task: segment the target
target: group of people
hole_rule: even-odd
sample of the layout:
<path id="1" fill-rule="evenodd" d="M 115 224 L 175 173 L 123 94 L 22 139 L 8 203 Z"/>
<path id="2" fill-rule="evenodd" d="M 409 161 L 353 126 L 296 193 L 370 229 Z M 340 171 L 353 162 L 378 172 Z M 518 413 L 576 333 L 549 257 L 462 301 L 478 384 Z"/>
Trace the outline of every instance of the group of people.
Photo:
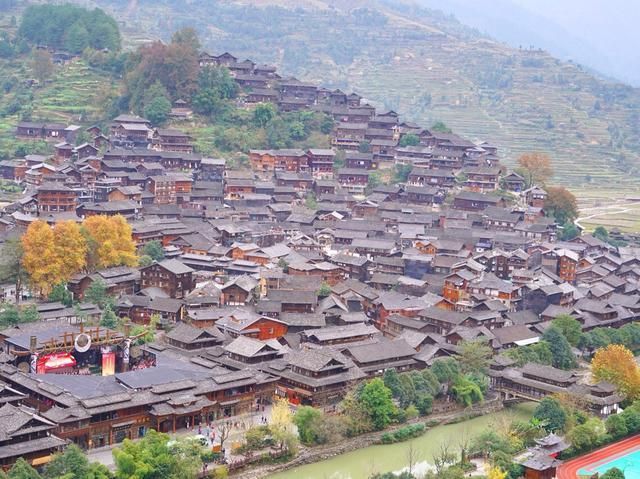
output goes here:
<path id="1" fill-rule="evenodd" d="M 130 370 L 134 371 L 136 370 L 140 370 L 156 366 L 155 361 L 154 359 L 150 358 L 143 358 L 136 362 L 135 364 L 131 366 Z"/>

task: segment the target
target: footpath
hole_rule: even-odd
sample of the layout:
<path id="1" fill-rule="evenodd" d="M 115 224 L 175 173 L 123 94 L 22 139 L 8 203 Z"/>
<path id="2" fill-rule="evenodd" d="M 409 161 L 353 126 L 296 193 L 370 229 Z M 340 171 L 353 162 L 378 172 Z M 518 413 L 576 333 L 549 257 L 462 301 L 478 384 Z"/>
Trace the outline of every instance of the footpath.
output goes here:
<path id="1" fill-rule="evenodd" d="M 243 442 L 245 431 L 251 427 L 263 424 L 263 418 L 268 420 L 271 413 L 271 407 L 267 406 L 264 411 L 248 413 L 243 415 L 235 416 L 231 419 L 221 419 L 212 422 L 210 428 L 206 424 L 185 429 L 169 434 L 172 439 L 201 436 L 207 438 L 207 446 L 212 447 L 220 444 L 220 426 L 228 424 L 232 427 L 228 437 L 224 443 L 227 460 L 233 460 L 231 444 Z M 113 457 L 113 450 L 118 447 L 118 444 L 99 448 L 95 448 L 87 451 L 87 454 L 90 461 L 98 462 L 106 466 L 111 470 L 115 470 L 115 465 Z"/>

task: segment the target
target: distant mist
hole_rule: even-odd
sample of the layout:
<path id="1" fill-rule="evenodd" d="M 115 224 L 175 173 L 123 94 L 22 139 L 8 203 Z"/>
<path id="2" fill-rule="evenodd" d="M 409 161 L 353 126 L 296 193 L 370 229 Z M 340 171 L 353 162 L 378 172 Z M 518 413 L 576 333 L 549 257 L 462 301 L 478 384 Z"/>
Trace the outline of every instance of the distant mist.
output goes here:
<path id="1" fill-rule="evenodd" d="M 531 46 L 542 48 L 562 59 L 575 61 L 604 75 L 640 87 L 640 27 L 640 5 L 634 0 L 417 0 L 421 5 L 455 15 L 460 21 L 512 46 L 525 48 Z"/>

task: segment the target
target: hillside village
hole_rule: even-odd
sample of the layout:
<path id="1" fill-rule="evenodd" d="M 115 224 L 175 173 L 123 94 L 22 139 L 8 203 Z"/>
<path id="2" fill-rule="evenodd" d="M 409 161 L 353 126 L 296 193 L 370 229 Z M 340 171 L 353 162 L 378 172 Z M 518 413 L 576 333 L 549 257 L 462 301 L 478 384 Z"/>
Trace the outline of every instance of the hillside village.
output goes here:
<path id="1" fill-rule="evenodd" d="M 35 465 L 69 441 L 90 449 L 144 436 L 150 428 L 169 433 L 211 420 L 247 414 L 282 396 L 295 405 L 310 405 L 330 409 L 356 384 L 395 368 L 399 372 L 425 369 L 439 359 L 455 356 L 464 341 L 486 341 L 495 356 L 489 372 L 493 394 L 536 400 L 559 391 L 582 396 L 594 414 L 604 417 L 617 411 L 622 398 L 609 383 L 589 384 L 579 374 L 532 362 L 518 363 L 506 352 L 538 343 L 554 318 L 567 314 L 579 321 L 584 332 L 632 324 L 640 310 L 640 257 L 635 247 L 616 247 L 588 234 L 561 242 L 559 224 L 545 210 L 547 190 L 501 165 L 499 145 L 475 143 L 450 132 L 404 122 L 395 111 L 378 111 L 357 95 L 280 77 L 275 68 L 225 54 L 200 54 L 200 66 L 225 67 L 242 90 L 239 101 L 248 110 L 270 102 L 281 111 L 320 111 L 334 119 L 329 148 L 250 150 L 248 167 L 229 166 L 225 159 L 198 155 L 190 135 L 176 126 L 194 115 L 187 100 L 173 101 L 171 127 L 158 126 L 139 116 L 122 113 L 106 127 L 26 121 L 16 124 L 15 137 L 50 141 L 56 153 L 52 156 L 32 155 L 0 162 L 0 176 L 25 188 L 21 197 L 3 209 L 0 226 L 3 243 L 20 238 L 33 222 L 82 221 L 96 215 L 126 217 L 139 252 L 151 244 L 162 246 L 154 261 L 141 266 L 119 266 L 76 273 L 65 286 L 77 305 L 43 299 L 26 285 L 2 284 L 4 302 L 35 303 L 40 321 L 17 324 L 0 332 L 0 404 L 14 409 L 24 423 L 42 422 L 31 435 L 13 435 L 10 443 L 0 442 L 0 465 L 9 467 L 21 456 Z M 123 329 L 99 326 L 103 308 L 86 300 L 87 292 L 98 283 L 114 298 L 114 314 L 128 319 Z M 153 340 L 141 345 L 130 328 L 150 325 L 158 330 Z M 77 145 L 80 134 L 89 140 Z"/>

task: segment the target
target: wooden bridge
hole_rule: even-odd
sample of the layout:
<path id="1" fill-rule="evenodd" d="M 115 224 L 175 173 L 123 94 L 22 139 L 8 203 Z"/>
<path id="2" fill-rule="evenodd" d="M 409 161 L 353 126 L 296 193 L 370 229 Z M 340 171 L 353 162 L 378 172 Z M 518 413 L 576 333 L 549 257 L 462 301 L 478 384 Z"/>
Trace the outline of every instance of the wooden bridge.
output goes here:
<path id="1" fill-rule="evenodd" d="M 510 404 L 520 402 L 539 402 L 550 393 L 544 392 L 530 388 L 526 391 L 510 387 L 503 385 L 501 385 L 493 388 L 494 391 L 499 394 L 504 404 Z"/>

